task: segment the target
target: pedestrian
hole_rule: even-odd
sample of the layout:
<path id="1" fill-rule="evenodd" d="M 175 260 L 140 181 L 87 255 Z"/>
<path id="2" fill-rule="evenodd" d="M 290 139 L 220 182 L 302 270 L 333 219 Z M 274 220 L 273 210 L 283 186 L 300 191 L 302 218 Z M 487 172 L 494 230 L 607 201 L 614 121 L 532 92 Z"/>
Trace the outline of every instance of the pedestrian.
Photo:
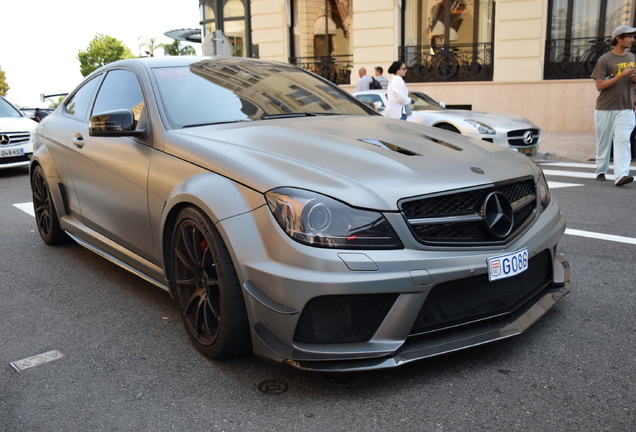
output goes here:
<path id="1" fill-rule="evenodd" d="M 389 83 L 388 79 L 383 76 L 383 68 L 379 66 L 375 67 L 375 80 L 379 82 L 381 85 L 383 89 L 387 89 Z"/>
<path id="2" fill-rule="evenodd" d="M 372 79 L 370 76 L 368 76 L 365 68 L 360 68 L 358 73 L 360 78 L 357 83 L 356 87 L 356 91 L 360 91 L 369 90 Z"/>
<path id="3" fill-rule="evenodd" d="M 591 75 L 594 79 L 599 95 L 597 99 L 594 116 L 596 131 L 596 180 L 604 181 L 609 167 L 610 151 L 613 142 L 615 185 L 620 186 L 633 182 L 633 177 L 629 175 L 630 159 L 630 135 L 636 124 L 633 101 L 636 78 L 636 57 L 629 51 L 634 41 L 636 28 L 624 25 L 618 27 L 613 31 L 611 45 L 614 49 L 600 57 Z"/>
<path id="4" fill-rule="evenodd" d="M 40 110 L 41 109 L 37 108 L 35 110 L 34 116 L 34 120 L 39 123 L 42 119 L 41 115 Z"/>
<path id="5" fill-rule="evenodd" d="M 411 113 L 410 107 L 411 101 L 406 85 L 403 79 L 406 73 L 406 66 L 404 62 L 398 61 L 394 61 L 388 70 L 389 73 L 394 75 L 389 82 L 387 89 L 387 95 L 388 103 L 385 112 L 385 116 L 391 118 L 405 120 Z"/>

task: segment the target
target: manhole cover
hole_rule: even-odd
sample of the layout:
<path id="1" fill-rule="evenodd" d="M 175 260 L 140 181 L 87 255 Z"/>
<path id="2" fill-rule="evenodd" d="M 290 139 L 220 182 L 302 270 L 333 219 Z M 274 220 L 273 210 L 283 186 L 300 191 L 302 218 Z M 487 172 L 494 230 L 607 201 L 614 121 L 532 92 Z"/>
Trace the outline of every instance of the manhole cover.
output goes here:
<path id="1" fill-rule="evenodd" d="M 285 393 L 288 389 L 288 384 L 282 381 L 278 380 L 266 380 L 261 382 L 258 387 L 261 392 L 272 395 L 277 394 Z"/>

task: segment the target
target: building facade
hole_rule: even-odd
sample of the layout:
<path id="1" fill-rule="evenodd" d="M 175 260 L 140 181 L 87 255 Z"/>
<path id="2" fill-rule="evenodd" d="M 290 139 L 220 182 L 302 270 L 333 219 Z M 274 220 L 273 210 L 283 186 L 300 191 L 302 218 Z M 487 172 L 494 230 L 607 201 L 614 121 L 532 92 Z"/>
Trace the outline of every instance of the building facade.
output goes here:
<path id="1" fill-rule="evenodd" d="M 203 36 L 216 29 L 222 29 L 233 43 L 235 55 L 250 56 L 298 64 L 323 76 L 349 91 L 354 91 L 360 67 L 365 67 L 370 75 L 376 65 L 386 69 L 395 60 L 404 61 L 408 67 L 406 79 L 409 89 L 423 91 L 439 101 L 480 111 L 504 112 L 529 118 L 546 132 L 594 132 L 593 114 L 597 91 L 589 76 L 599 56 L 608 51 L 611 32 L 616 26 L 624 24 L 634 26 L 636 22 L 634 0 L 200 0 Z"/>

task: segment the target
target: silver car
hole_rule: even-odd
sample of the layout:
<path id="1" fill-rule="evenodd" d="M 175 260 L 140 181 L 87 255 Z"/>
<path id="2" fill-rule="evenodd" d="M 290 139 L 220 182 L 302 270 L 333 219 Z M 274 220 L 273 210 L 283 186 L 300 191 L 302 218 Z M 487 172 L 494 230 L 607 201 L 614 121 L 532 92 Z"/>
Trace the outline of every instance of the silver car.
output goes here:
<path id="1" fill-rule="evenodd" d="M 0 95 L 0 169 L 6 168 L 27 167 L 33 151 L 33 138 L 37 124 L 4 98 Z"/>
<path id="2" fill-rule="evenodd" d="M 527 329 L 570 290 L 568 264 L 556 251 L 566 223 L 538 165 L 531 159 L 501 147 L 413 123 L 384 118 L 336 86 L 294 65 L 241 58 L 180 57 L 124 59 L 92 72 L 61 106 L 39 124 L 30 172 L 37 226 L 44 242 L 54 245 L 70 238 L 167 291 L 176 299 L 188 335 L 198 350 L 213 359 L 234 356 L 250 350 L 263 358 L 308 370 L 347 371 L 395 367 L 408 362 L 516 335 Z"/>
<path id="3" fill-rule="evenodd" d="M 541 138 L 541 129 L 530 121 L 521 117 L 508 114 L 484 112 L 456 109 L 446 109 L 443 103 L 437 102 L 424 93 L 418 92 L 409 92 L 409 96 L 413 102 L 411 106 L 412 114 L 406 120 L 458 133 L 470 137 L 490 142 L 519 152 L 529 156 L 536 156 Z M 370 90 L 352 93 L 355 97 L 372 103 L 379 112 L 383 114 L 387 105 L 387 90 Z"/>

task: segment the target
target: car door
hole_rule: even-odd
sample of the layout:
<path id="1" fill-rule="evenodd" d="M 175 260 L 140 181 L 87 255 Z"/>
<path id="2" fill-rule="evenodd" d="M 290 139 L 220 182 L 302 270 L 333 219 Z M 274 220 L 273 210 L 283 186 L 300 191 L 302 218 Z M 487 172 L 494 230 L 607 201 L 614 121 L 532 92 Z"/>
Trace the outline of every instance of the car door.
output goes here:
<path id="1" fill-rule="evenodd" d="M 148 168 L 153 150 L 150 144 L 150 131 L 138 139 L 131 137 L 90 137 L 87 123 L 80 123 L 69 139 L 69 166 L 74 187 L 80 203 L 81 216 L 85 225 L 139 255 L 151 261 L 154 246 L 148 208 L 147 189 Z M 90 115 L 92 116 L 114 110 L 128 109 L 132 111 L 138 124 L 148 125 L 146 121 L 139 121 L 147 115 L 142 91 L 136 73 L 127 69 L 114 69 L 107 73 L 98 91 Z"/>

